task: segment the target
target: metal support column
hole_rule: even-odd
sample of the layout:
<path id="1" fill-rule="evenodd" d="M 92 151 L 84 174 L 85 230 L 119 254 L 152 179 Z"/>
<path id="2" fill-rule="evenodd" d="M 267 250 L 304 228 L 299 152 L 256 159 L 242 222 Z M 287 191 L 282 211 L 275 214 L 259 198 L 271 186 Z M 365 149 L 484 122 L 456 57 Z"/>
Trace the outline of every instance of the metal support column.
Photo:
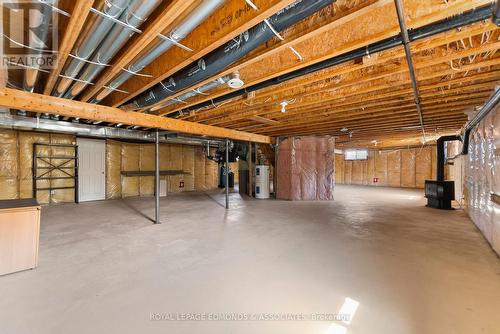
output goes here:
<path id="1" fill-rule="evenodd" d="M 248 163 L 249 174 L 248 181 L 248 196 L 252 197 L 253 195 L 253 179 L 252 181 L 253 175 L 253 168 L 254 170 L 252 159 L 253 161 L 252 148 L 252 144 L 250 141 L 248 144 L 248 159 L 247 157 Z"/>
<path id="2" fill-rule="evenodd" d="M 225 195 L 226 205 L 226 209 L 229 209 L 229 139 L 226 139 L 226 143 L 225 159 Z"/>
<path id="3" fill-rule="evenodd" d="M 226 209 L 229 209 L 229 139 L 226 139 L 226 181 Z"/>
<path id="4" fill-rule="evenodd" d="M 277 183 L 278 167 L 277 169 L 278 163 L 278 151 L 280 142 L 280 138 L 278 137 L 276 138 L 275 153 L 275 161 L 274 165 L 273 182 L 273 191 L 276 199 L 277 197 L 277 190 L 278 188 Z"/>
<path id="5" fill-rule="evenodd" d="M 157 129 L 155 133 L 155 224 L 161 224 L 160 219 L 160 157 L 159 142 L 160 144 L 159 137 L 159 130 Z"/>

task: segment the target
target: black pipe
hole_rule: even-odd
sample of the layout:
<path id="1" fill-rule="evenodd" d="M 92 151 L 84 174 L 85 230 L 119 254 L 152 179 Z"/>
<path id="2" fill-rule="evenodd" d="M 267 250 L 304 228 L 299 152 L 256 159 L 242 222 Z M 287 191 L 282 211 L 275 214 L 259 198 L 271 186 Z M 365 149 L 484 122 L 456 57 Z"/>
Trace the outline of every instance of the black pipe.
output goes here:
<path id="1" fill-rule="evenodd" d="M 476 115 L 465 125 L 464 130 L 463 141 L 463 145 L 461 155 L 467 155 L 468 153 L 470 139 L 470 135 L 472 131 L 493 109 L 495 109 L 500 101 L 500 88 L 497 88 L 493 94 L 490 98 Z"/>
<path id="2" fill-rule="evenodd" d="M 500 26 L 500 1 L 497 1 L 493 11 L 493 23 L 494 23 L 498 26 Z"/>
<path id="3" fill-rule="evenodd" d="M 222 96 L 185 108 L 178 112 L 168 115 L 168 117 L 178 117 L 191 111 L 195 111 L 201 108 L 220 103 L 233 98 L 288 81 L 303 76 L 319 71 L 353 60 L 361 58 L 369 54 L 373 54 L 393 48 L 402 45 L 402 39 L 400 35 L 395 37 L 389 38 L 352 51 L 302 68 L 288 73 L 239 90 L 234 91 Z M 409 31 L 409 37 L 410 41 L 415 41 L 427 38 L 431 36 L 474 23 L 491 18 L 492 14 L 490 6 L 478 8 L 447 19 Z"/>
<path id="4" fill-rule="evenodd" d="M 456 135 L 451 135 L 447 136 L 443 136 L 438 139 L 437 140 L 437 181 L 444 181 L 445 176 L 444 174 L 446 155 L 445 157 L 444 143 L 450 141 L 454 141 L 458 140 L 461 141 L 462 139 L 460 136 Z"/>
<path id="5" fill-rule="evenodd" d="M 275 33 L 272 29 L 279 32 L 297 23 L 336 1 L 337 0 L 297 0 L 292 4 L 284 8 L 268 19 L 258 24 L 234 39 L 218 48 L 196 62 L 156 85 L 149 90 L 141 94 L 133 100 L 129 107 L 134 108 L 146 108 L 182 90 L 197 84 L 215 75 L 230 65 L 236 62 L 258 47 L 275 37 Z"/>
<path id="6" fill-rule="evenodd" d="M 395 4 L 399 23 L 401 32 L 402 43 L 405 51 L 406 59 L 410 77 L 415 99 L 415 103 L 423 136 L 423 140 L 426 141 L 426 137 L 423 114 L 422 111 L 420 94 L 416 77 L 410 45 L 410 40 L 405 20 L 404 8 L 403 5 L 402 0 L 395 0 Z"/>

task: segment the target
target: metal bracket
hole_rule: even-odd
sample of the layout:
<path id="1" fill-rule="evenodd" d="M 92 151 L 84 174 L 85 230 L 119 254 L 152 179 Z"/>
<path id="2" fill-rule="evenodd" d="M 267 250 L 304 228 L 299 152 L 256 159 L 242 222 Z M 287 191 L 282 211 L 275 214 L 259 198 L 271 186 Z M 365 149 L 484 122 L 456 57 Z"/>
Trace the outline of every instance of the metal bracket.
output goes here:
<path id="1" fill-rule="evenodd" d="M 59 77 L 65 78 L 70 80 L 86 84 L 93 85 L 94 85 L 94 83 L 87 81 L 83 80 L 68 76 L 61 74 L 59 74 Z"/>
<path id="2" fill-rule="evenodd" d="M 158 34 L 158 36 L 159 38 L 170 42 L 176 46 L 189 52 L 193 52 L 194 51 L 190 48 L 178 42 L 174 39 L 170 37 L 168 37 L 162 34 Z"/>
<path id="3" fill-rule="evenodd" d="M 172 100 L 177 102 L 179 103 L 188 104 L 188 103 L 182 100 L 177 97 L 173 98 L 172 99 Z"/>
<path id="4" fill-rule="evenodd" d="M 142 31 L 133 26 L 126 23 L 98 10 L 94 8 L 92 8 L 89 10 L 93 13 L 110 20 L 124 27 L 137 33 L 142 33 Z"/>
<path id="5" fill-rule="evenodd" d="M 198 94 L 207 96 L 210 94 L 202 92 L 199 90 L 199 88 L 195 89 L 193 89 L 194 92 Z"/>
<path id="6" fill-rule="evenodd" d="M 123 90 L 117 89 L 119 88 L 114 88 L 110 86 L 103 86 L 103 88 L 113 91 L 121 92 L 122 93 L 129 94 L 129 92 Z"/>
<path id="7" fill-rule="evenodd" d="M 150 78 L 154 76 L 147 74 L 142 74 L 137 71 L 138 72 L 135 72 L 129 69 L 123 68 L 122 69 L 122 70 L 132 75 L 138 76 L 141 77 L 145 77 Z"/>
<path id="8" fill-rule="evenodd" d="M 259 10 L 257 6 L 250 0 L 245 0 L 248 5 L 255 10 Z"/>
<path id="9" fill-rule="evenodd" d="M 299 61 L 303 61 L 304 59 L 302 55 L 294 48 L 291 46 L 289 46 L 289 49 L 296 55 L 299 60 Z"/>
<path id="10" fill-rule="evenodd" d="M 284 39 L 275 29 L 271 24 L 268 19 L 264 19 L 264 21 L 266 24 L 274 34 L 274 35 L 282 41 L 284 41 Z"/>
<path id="11" fill-rule="evenodd" d="M 108 67 L 112 65 L 106 64 L 105 64 L 98 62 L 91 61 L 84 58 L 77 56 L 79 55 L 74 55 L 70 53 L 69 56 L 73 58 L 93 65 L 100 66 Z"/>

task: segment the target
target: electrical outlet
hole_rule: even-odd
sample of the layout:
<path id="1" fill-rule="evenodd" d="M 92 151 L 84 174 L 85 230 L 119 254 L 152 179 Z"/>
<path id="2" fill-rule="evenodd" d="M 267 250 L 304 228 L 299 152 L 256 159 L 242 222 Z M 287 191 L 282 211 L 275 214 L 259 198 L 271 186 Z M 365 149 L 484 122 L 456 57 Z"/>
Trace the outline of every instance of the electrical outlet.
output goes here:
<path id="1" fill-rule="evenodd" d="M 179 187 L 180 188 L 184 188 L 184 183 L 185 182 L 181 181 Z"/>
<path id="2" fill-rule="evenodd" d="M 52 195 L 56 194 L 55 193 L 55 190 L 51 190 L 50 193 Z"/>

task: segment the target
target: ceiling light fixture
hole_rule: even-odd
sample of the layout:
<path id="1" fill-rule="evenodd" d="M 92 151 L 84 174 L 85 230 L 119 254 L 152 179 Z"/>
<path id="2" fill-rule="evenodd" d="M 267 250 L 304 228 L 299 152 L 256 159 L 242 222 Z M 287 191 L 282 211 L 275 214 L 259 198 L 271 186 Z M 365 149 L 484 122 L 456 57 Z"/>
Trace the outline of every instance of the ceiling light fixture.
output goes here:
<path id="1" fill-rule="evenodd" d="M 229 75 L 230 79 L 228 80 L 227 84 L 230 88 L 235 89 L 241 88 L 244 84 L 243 80 L 241 80 L 239 72 L 234 72 Z"/>
<path id="2" fill-rule="evenodd" d="M 282 113 L 286 113 L 286 107 L 288 106 L 289 102 L 287 101 L 283 101 L 280 103 L 281 107 L 281 111 Z"/>

